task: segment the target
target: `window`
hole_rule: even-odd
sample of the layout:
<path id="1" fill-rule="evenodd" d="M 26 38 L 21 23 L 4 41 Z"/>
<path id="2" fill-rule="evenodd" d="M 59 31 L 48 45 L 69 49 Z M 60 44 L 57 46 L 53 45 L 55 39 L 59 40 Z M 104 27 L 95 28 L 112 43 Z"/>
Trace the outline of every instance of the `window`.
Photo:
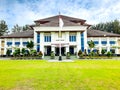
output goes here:
<path id="1" fill-rule="evenodd" d="M 88 49 L 88 53 L 90 53 L 90 49 Z"/>
<path id="2" fill-rule="evenodd" d="M 40 33 L 37 33 L 37 43 L 40 43 Z"/>
<path id="3" fill-rule="evenodd" d="M 102 41 L 101 43 L 104 45 L 108 44 L 107 43 L 107 41 Z"/>
<path id="4" fill-rule="evenodd" d="M 97 49 L 94 49 L 93 52 L 97 52 Z"/>
<path id="5" fill-rule="evenodd" d="M 81 36 L 81 50 L 84 51 L 84 33 L 82 31 Z"/>
<path id="6" fill-rule="evenodd" d="M 47 35 L 45 36 L 44 37 L 44 42 L 51 42 L 51 36 Z"/>
<path id="7" fill-rule="evenodd" d="M 76 42 L 76 35 L 70 35 L 69 37 L 69 41 L 72 42 Z"/>
<path id="8" fill-rule="evenodd" d="M 94 41 L 94 44 L 99 44 L 99 42 L 98 41 Z"/>
<path id="9" fill-rule="evenodd" d="M 12 42 L 7 42 L 8 47 L 12 45 Z"/>
<path id="10" fill-rule="evenodd" d="M 115 54 L 115 49 L 110 49 L 110 52 L 114 54 Z"/>
<path id="11" fill-rule="evenodd" d="M 40 45 L 37 45 L 37 52 L 41 51 L 40 50 Z"/>
<path id="12" fill-rule="evenodd" d="M 20 44 L 20 42 L 15 42 L 15 46 L 19 46 Z"/>
<path id="13" fill-rule="evenodd" d="M 25 46 L 27 45 L 27 42 L 24 42 L 22 43 L 24 47 Z"/>
<path id="14" fill-rule="evenodd" d="M 111 44 L 109 45 L 113 45 L 117 42 L 113 41 L 108 42 Z"/>
<path id="15" fill-rule="evenodd" d="M 10 49 L 10 53 L 12 53 L 12 49 Z"/>

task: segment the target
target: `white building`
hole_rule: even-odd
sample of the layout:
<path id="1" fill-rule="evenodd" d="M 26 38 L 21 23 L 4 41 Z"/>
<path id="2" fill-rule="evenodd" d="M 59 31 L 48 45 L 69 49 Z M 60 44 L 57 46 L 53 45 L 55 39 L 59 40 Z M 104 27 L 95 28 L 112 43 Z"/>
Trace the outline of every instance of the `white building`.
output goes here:
<path id="1" fill-rule="evenodd" d="M 61 30 L 61 34 L 62 36 L 60 40 L 59 37 L 59 29 L 60 31 L 59 22 L 59 15 L 55 16 L 47 18 L 34 21 L 35 23 L 35 25 L 31 25 L 31 26 L 33 30 L 32 30 L 21 32 L 14 33 L 9 35 L 1 36 L 0 43 L 0 55 L 5 55 L 7 49 L 11 49 L 11 52 L 14 52 L 14 47 L 24 48 L 26 44 L 26 42 L 31 40 L 33 41 L 35 46 L 34 47 L 37 51 L 37 52 L 41 51 L 43 52 L 43 56 L 46 55 L 50 55 L 51 50 L 52 51 L 55 52 L 55 55 L 59 55 L 59 46 L 61 42 L 61 51 L 62 55 L 64 55 L 68 52 L 70 52 L 72 54 L 78 54 L 76 53 L 80 50 L 84 51 L 86 49 L 89 53 L 88 41 L 93 40 L 96 46 L 95 45 L 94 52 L 97 48 L 100 52 L 103 48 L 107 51 L 114 49 L 116 54 L 120 54 L 120 50 L 117 48 L 113 48 L 113 46 L 119 46 L 120 43 L 119 40 L 120 35 L 101 31 L 97 30 L 91 30 L 87 29 L 91 26 L 88 24 L 86 24 L 86 20 L 60 15 L 61 16 L 64 23 L 64 25 L 62 29 Z"/>

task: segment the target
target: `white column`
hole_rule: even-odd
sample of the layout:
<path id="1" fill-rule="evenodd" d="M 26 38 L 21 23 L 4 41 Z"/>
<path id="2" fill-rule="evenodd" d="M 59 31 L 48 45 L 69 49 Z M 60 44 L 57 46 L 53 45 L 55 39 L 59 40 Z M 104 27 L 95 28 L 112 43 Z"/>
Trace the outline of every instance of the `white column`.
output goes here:
<path id="1" fill-rule="evenodd" d="M 0 39 L 0 56 L 1 54 L 1 50 L 2 46 L 1 43 L 2 39 Z"/>
<path id="2" fill-rule="evenodd" d="M 118 46 L 118 38 L 116 36 L 115 41 L 116 42 L 115 46 Z M 115 50 L 115 54 L 119 54 L 119 49 L 117 47 Z"/>
<path id="3" fill-rule="evenodd" d="M 106 44 L 107 48 L 107 52 L 110 51 L 110 44 L 109 40 L 110 42 L 109 37 L 107 37 L 107 46 Z"/>
<path id="4" fill-rule="evenodd" d="M 102 47 L 101 42 L 101 38 L 99 36 L 99 47 L 98 45 L 99 49 L 99 53 L 101 54 Z"/>
<path id="5" fill-rule="evenodd" d="M 20 39 L 20 49 L 24 48 L 23 47 L 23 43 L 22 45 L 23 41 L 21 37 Z"/>
<path id="6" fill-rule="evenodd" d="M 5 37 L 5 44 L 4 48 L 5 46 L 4 51 L 4 55 L 6 55 L 7 47 L 7 39 Z"/>
<path id="7" fill-rule="evenodd" d="M 55 54 L 55 46 L 53 44 L 51 47 L 51 52 L 52 50 Z"/>
<path id="8" fill-rule="evenodd" d="M 43 54 L 43 59 L 44 57 L 44 33 L 41 32 L 40 35 L 40 50 Z"/>
<path id="9" fill-rule="evenodd" d="M 15 46 L 15 40 L 16 39 L 12 38 L 12 54 L 15 50 L 14 51 Z"/>
<path id="10" fill-rule="evenodd" d="M 84 33 L 84 49 L 88 50 L 87 49 L 87 30 L 86 30 L 82 33 Z"/>
<path id="11" fill-rule="evenodd" d="M 66 48 L 66 53 L 69 52 L 69 45 L 67 45 Z"/>
<path id="12" fill-rule="evenodd" d="M 56 37 L 55 32 L 51 32 L 51 43 L 54 43 L 55 41 L 56 38 L 57 40 L 57 35 Z"/>
<path id="13" fill-rule="evenodd" d="M 77 36 L 76 34 L 77 40 L 76 38 L 77 44 L 77 51 L 75 52 L 79 53 L 78 52 L 81 48 L 81 34 L 80 36 L 81 32 L 77 32 Z M 78 53 L 77 56 L 78 58 Z"/>
<path id="14" fill-rule="evenodd" d="M 69 45 L 70 47 L 69 42 L 70 44 L 69 37 L 69 32 L 66 32 L 65 37 L 65 42 L 69 44 L 67 45 L 66 46 L 66 53 L 69 52 Z"/>
<path id="15" fill-rule="evenodd" d="M 37 50 L 37 33 L 38 32 L 34 31 L 34 49 Z"/>

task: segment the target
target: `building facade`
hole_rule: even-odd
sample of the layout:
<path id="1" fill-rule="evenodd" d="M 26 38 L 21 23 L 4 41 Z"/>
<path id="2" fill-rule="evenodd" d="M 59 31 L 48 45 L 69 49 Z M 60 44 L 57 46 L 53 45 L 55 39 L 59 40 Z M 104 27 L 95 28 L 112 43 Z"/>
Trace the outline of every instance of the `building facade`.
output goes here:
<path id="1" fill-rule="evenodd" d="M 89 41 L 94 41 L 95 45 L 94 51 L 99 50 L 100 52 L 103 48 L 104 49 L 107 51 L 113 51 L 117 54 L 120 54 L 120 50 L 117 48 L 113 48 L 113 46 L 119 46 L 120 44 L 120 35 L 101 31 L 97 30 L 91 30 L 89 29 L 90 25 L 85 22 L 87 21 L 82 19 L 70 17 L 62 15 L 60 15 L 61 16 L 64 23 L 64 25 L 62 29 L 59 27 L 59 16 L 58 14 L 57 16 L 49 17 L 44 19 L 36 20 L 34 25 L 31 25 L 31 26 L 33 30 L 31 30 L 20 32 L 14 33 L 0 37 L 0 55 L 5 55 L 8 48 L 9 49 L 10 49 L 12 53 L 14 52 L 14 48 L 19 47 L 20 49 L 25 48 L 26 48 L 27 41 L 31 41 L 31 39 L 34 43 L 34 49 L 38 52 L 42 51 L 41 52 L 43 53 L 43 57 L 46 55 L 50 55 L 51 50 L 52 51 L 56 54 L 54 55 L 59 55 L 59 47 L 61 44 L 61 53 L 62 55 L 66 55 L 67 52 L 70 52 L 72 54 L 76 54 L 77 56 L 77 52 L 80 50 L 84 51 L 86 49 L 89 54 L 90 50 L 88 44 Z M 59 38 L 59 34 L 61 34 L 61 38 Z"/>

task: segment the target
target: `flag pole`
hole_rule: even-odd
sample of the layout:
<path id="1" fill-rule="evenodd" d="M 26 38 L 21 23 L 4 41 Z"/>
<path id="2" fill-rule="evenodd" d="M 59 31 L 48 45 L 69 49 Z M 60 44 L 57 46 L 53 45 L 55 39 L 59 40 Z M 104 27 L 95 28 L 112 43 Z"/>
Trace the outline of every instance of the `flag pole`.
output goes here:
<path id="1" fill-rule="evenodd" d="M 61 20 L 60 13 L 59 11 L 59 59 L 57 60 L 62 61 L 61 48 L 61 36 L 62 38 L 61 33 L 61 27 L 62 29 L 61 22 L 60 18 Z"/>

